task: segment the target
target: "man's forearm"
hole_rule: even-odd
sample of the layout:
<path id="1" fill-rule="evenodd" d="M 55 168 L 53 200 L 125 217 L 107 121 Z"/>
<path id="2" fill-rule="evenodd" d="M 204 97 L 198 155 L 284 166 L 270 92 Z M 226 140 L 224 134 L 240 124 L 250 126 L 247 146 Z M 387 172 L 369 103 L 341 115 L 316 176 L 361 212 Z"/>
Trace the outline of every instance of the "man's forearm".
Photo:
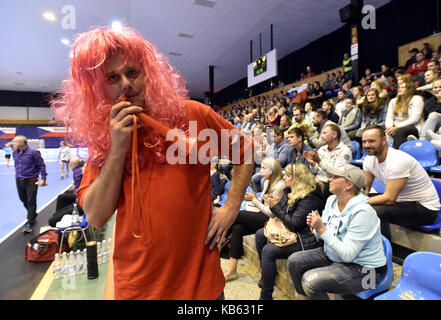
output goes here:
<path id="1" fill-rule="evenodd" d="M 94 226 L 100 228 L 108 221 L 115 211 L 117 207 L 120 198 L 122 182 L 124 170 L 124 158 L 119 154 L 112 154 L 110 152 L 96 179 L 92 183 L 86 192 L 83 202 L 84 211 L 87 213 L 87 218 L 89 223 Z"/>

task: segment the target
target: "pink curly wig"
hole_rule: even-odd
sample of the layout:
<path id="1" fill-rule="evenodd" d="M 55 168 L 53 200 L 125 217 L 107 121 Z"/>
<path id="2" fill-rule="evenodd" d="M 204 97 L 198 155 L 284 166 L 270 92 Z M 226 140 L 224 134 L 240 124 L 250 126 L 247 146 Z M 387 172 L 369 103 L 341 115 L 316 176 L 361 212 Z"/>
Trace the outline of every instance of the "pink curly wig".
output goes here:
<path id="1" fill-rule="evenodd" d="M 61 93 L 51 99 L 51 106 L 57 118 L 61 120 L 67 128 L 69 133 L 69 139 L 73 144 L 88 147 L 89 153 L 89 161 L 95 165 L 102 167 L 110 149 L 110 110 L 114 103 L 108 99 L 104 91 L 105 75 L 104 64 L 109 58 L 119 54 L 123 54 L 125 63 L 130 59 L 135 66 L 143 70 L 145 74 L 145 99 L 144 112 L 171 128 L 177 128 L 184 131 L 188 131 L 187 114 L 185 103 L 188 93 L 184 86 L 183 78 L 173 70 L 165 57 L 158 53 L 151 43 L 147 41 L 137 32 L 131 28 L 126 27 L 118 32 L 108 27 L 100 27 L 90 31 L 79 34 L 73 46 L 72 53 L 71 69 L 68 79 L 62 82 Z M 152 157 L 161 164 L 165 161 L 165 139 L 153 130 L 147 127 L 138 130 L 138 140 L 140 145 L 139 165 L 143 167 L 146 157 Z M 130 152 L 126 156 L 126 172 L 130 171 L 131 162 L 129 158 Z"/>

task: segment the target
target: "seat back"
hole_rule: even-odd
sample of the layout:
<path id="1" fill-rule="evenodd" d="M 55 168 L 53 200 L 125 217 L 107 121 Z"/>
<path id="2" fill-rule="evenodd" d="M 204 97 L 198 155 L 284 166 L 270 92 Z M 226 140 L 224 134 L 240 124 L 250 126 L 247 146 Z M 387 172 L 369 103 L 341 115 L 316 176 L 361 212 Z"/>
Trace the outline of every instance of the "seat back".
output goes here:
<path id="1" fill-rule="evenodd" d="M 400 287 L 410 293 L 415 298 L 418 300 L 422 299 L 434 299 L 437 297 L 441 300 L 441 254 L 432 252 L 418 251 L 420 252 L 415 252 L 406 257 L 403 264 L 400 282 Z"/>
<path id="2" fill-rule="evenodd" d="M 351 141 L 353 148 L 353 160 L 359 159 L 361 158 L 360 149 L 360 143 L 357 141 L 355 141 L 351 140 Z"/>
<path id="3" fill-rule="evenodd" d="M 428 169 L 439 164 L 439 161 L 437 151 L 429 141 L 421 140 L 417 140 L 413 141 L 407 141 L 400 145 L 399 150 L 403 151 L 407 153 L 416 159 L 424 169 Z"/>
<path id="4" fill-rule="evenodd" d="M 418 230 L 431 233 L 432 232 L 437 232 L 440 228 L 441 230 L 441 208 L 438 212 L 438 216 L 437 218 L 432 224 L 428 225 L 421 225 L 417 227 Z M 437 191 L 439 198 L 441 202 L 441 181 L 433 179 L 432 180 L 432 181 Z"/>
<path id="5" fill-rule="evenodd" d="M 363 291 L 356 294 L 359 298 L 368 299 L 372 297 L 388 290 L 391 285 L 393 281 L 394 274 L 393 273 L 392 252 L 392 248 L 390 243 L 388 239 L 382 235 L 382 242 L 385 255 L 386 259 L 386 271 L 380 275 L 380 282 L 376 284 L 376 288 Z"/>

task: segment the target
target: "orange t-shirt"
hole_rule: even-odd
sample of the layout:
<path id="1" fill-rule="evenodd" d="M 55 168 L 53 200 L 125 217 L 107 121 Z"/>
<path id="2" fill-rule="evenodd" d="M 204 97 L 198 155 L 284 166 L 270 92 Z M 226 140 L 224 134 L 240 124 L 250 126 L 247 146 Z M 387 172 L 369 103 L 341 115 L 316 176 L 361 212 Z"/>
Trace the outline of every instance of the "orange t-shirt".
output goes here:
<path id="1" fill-rule="evenodd" d="M 131 176 L 124 175 L 122 193 L 118 204 L 115 234 L 115 246 L 113 258 L 114 272 L 115 299 L 217 299 L 224 289 L 225 281 L 220 265 L 219 253 L 217 248 L 210 251 L 208 245 L 204 245 L 208 226 L 212 216 L 211 199 L 210 164 L 160 164 L 152 159 L 148 159 L 145 166 L 140 169 L 140 198 L 143 206 L 144 236 L 138 239 L 133 235 L 133 231 L 139 230 L 140 222 L 134 222 L 130 215 L 131 183 Z M 225 129 L 239 131 L 209 107 L 194 101 L 186 101 L 189 112 L 189 120 L 197 120 L 197 132 L 207 128 L 214 129 L 219 138 L 217 154 L 221 156 L 221 130 Z M 84 173 L 81 185 L 77 192 L 78 201 L 81 205 L 88 188 L 99 173 L 100 167 L 88 164 Z M 240 152 L 241 163 L 251 149 L 248 138 L 242 138 Z M 198 141 L 198 150 L 207 142 Z M 232 152 L 231 137 L 228 152 Z"/>

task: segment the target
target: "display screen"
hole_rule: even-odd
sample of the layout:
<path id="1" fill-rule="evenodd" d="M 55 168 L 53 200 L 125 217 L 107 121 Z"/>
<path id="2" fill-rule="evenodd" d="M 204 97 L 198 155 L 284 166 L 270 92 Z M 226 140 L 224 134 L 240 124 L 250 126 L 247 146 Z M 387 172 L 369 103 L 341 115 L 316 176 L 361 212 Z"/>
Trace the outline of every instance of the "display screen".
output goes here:
<path id="1" fill-rule="evenodd" d="M 253 63 L 254 75 L 255 77 L 265 72 L 266 72 L 267 68 L 267 63 L 266 65 L 267 60 L 267 56 L 265 55 L 260 59 L 254 62 Z"/>
<path id="2" fill-rule="evenodd" d="M 277 56 L 276 49 L 271 50 L 273 51 L 268 52 L 263 56 L 251 63 L 247 65 L 248 87 L 253 86 L 261 82 L 272 78 L 277 76 Z"/>

